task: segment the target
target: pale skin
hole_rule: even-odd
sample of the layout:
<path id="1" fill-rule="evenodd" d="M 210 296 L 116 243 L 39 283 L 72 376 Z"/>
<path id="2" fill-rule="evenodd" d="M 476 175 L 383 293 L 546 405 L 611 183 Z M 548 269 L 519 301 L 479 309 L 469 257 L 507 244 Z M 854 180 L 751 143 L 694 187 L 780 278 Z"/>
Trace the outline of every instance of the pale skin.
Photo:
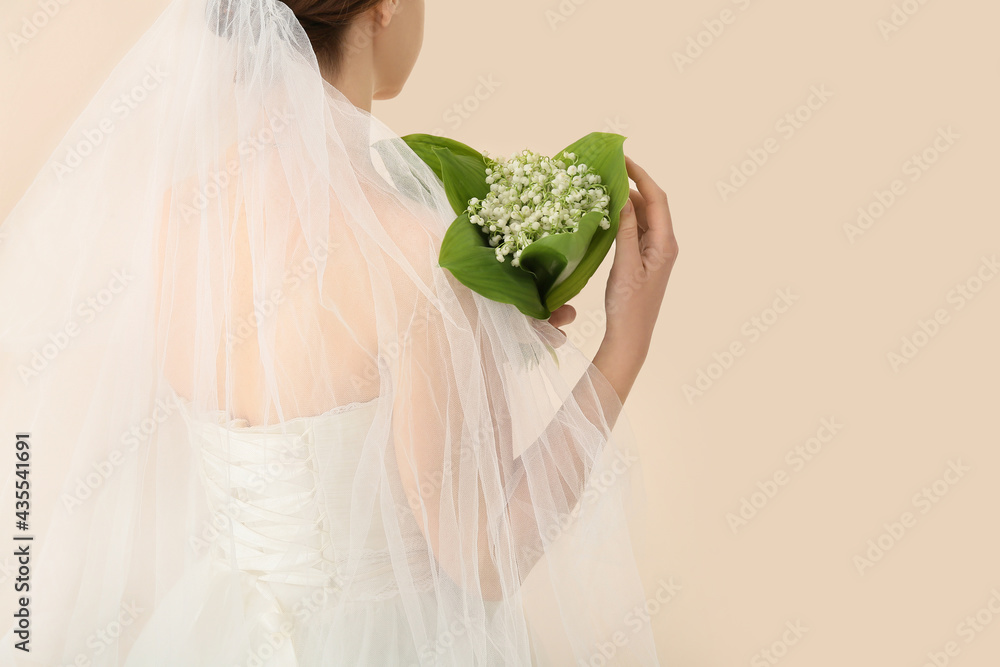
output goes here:
<path id="1" fill-rule="evenodd" d="M 592 363 L 607 379 L 624 404 L 646 359 L 666 288 L 678 251 L 666 194 L 642 167 L 626 157 L 627 173 L 635 185 L 621 217 L 615 244 L 614 260 L 606 288 L 605 305 L 607 316 L 606 333 Z M 400 92 L 414 66 L 422 44 L 424 17 L 424 0 L 385 0 L 350 26 L 342 61 L 335 67 L 324 67 L 324 77 L 358 107 L 370 112 L 373 100 L 390 99 Z M 558 329 L 575 321 L 576 311 L 570 304 L 553 311 L 548 322 Z"/>

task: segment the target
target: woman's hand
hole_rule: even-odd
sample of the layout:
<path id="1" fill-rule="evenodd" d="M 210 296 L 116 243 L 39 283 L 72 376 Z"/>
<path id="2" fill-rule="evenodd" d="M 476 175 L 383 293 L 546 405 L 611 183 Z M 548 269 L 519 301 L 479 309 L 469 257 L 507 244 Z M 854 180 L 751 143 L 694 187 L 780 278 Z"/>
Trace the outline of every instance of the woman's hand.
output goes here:
<path id="1" fill-rule="evenodd" d="M 548 320 L 549 323 L 565 335 L 561 328 L 575 321 L 576 315 L 576 311 L 574 307 L 568 304 L 558 308 L 552 312 Z"/>
<path id="2" fill-rule="evenodd" d="M 627 172 L 638 188 L 631 191 L 630 200 L 622 211 L 615 246 L 615 255 L 607 286 L 605 301 L 607 320 L 606 335 L 593 362 L 613 385 L 623 403 L 646 357 L 665 291 L 678 251 L 666 194 L 643 169 L 626 157 Z"/>
<path id="3" fill-rule="evenodd" d="M 566 332 L 561 327 L 572 324 L 576 317 L 576 311 L 574 307 L 568 304 L 555 309 L 547 320 L 539 320 L 529 317 L 529 321 L 535 329 L 542 341 L 554 348 L 560 348 L 567 340 Z"/>

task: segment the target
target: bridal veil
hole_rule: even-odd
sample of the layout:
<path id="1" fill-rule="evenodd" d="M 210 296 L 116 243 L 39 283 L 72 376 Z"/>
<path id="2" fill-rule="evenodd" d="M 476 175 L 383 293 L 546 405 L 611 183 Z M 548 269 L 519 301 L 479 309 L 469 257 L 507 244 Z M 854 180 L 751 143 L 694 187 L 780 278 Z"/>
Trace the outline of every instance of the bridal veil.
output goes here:
<path id="1" fill-rule="evenodd" d="M 658 665 L 649 625 L 630 534 L 641 478 L 628 425 L 614 390 L 583 354 L 548 324 L 470 292 L 437 265 L 437 250 L 454 215 L 439 180 L 395 134 L 321 78 L 310 42 L 290 10 L 278 0 L 175 0 L 110 75 L 0 229 L 0 429 L 7 535 L 3 551 L 29 555 L 10 558 L 3 600 L 27 598 L 28 616 L 5 616 L 0 665 L 126 665 L 137 638 L 156 647 L 160 665 L 181 654 L 197 664 L 313 664 L 252 651 L 269 629 L 233 588 L 210 589 L 205 564 L 218 544 L 232 569 L 263 579 L 280 570 L 285 584 L 306 586 L 319 566 L 296 548 L 297 525 L 274 524 L 287 549 L 250 550 L 258 522 L 283 508 L 245 503 L 256 488 L 265 498 L 300 499 L 285 472 L 298 459 L 277 450 L 266 456 L 249 482 L 230 467 L 207 487 L 185 420 L 200 419 L 292 436 L 303 420 L 364 408 L 371 417 L 354 436 L 322 445 L 334 457 L 350 448 L 351 468 L 321 467 L 342 496 L 347 524 L 336 526 L 335 592 L 288 621 L 321 652 L 307 655 L 318 664 L 398 664 L 406 644 L 424 665 Z M 379 617 L 347 611 L 373 561 L 390 586 L 364 598 L 371 604 L 393 604 L 397 618 L 392 633 L 378 634 Z M 335 648 L 368 633 L 382 643 L 356 663 Z M 221 439 L 222 455 L 245 456 L 239 435 Z M 220 493 L 234 500 L 222 517 L 211 499 Z M 164 632 L 142 634 L 155 618 Z M 293 520 L 325 522 L 323 512 Z"/>

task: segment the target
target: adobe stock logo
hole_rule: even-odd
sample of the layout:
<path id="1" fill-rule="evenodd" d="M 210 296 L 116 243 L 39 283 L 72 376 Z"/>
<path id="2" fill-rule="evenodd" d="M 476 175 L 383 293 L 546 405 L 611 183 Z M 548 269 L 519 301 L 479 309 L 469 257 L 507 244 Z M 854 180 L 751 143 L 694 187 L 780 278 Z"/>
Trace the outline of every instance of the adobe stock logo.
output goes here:
<path id="1" fill-rule="evenodd" d="M 179 208 L 186 224 L 196 220 L 234 184 L 240 182 L 240 177 L 247 164 L 251 163 L 258 153 L 270 149 L 277 149 L 281 144 L 277 143 L 284 131 L 292 125 L 294 113 L 284 110 L 278 110 L 254 132 L 246 136 L 239 143 L 237 149 L 237 157 L 228 161 L 224 167 L 215 171 L 198 185 L 194 187 L 191 199 L 187 202 L 182 202 Z"/>
<path id="2" fill-rule="evenodd" d="M 582 6 L 590 0 L 561 0 L 555 8 L 546 10 L 545 17 L 552 31 L 557 30 L 559 26 L 569 20 L 578 10 Z"/>
<path id="3" fill-rule="evenodd" d="M 120 435 L 121 446 L 112 450 L 100 460 L 92 463 L 88 472 L 78 478 L 75 486 L 70 490 L 65 486 L 60 499 L 67 513 L 71 513 L 81 506 L 120 468 L 128 461 L 130 455 L 139 450 L 140 446 L 149 441 L 163 424 L 167 422 L 180 405 L 171 397 L 166 399 L 157 398 L 150 415 Z"/>
<path id="4" fill-rule="evenodd" d="M 910 334 L 902 337 L 900 348 L 887 353 L 887 361 L 894 373 L 899 373 L 902 367 L 908 365 L 953 321 L 952 316 L 966 308 L 985 288 L 990 282 L 1000 274 L 1000 261 L 995 254 L 990 257 L 983 256 L 980 264 L 972 275 L 955 285 L 946 295 L 946 303 L 953 306 L 950 312 L 947 307 L 938 307 L 928 319 L 920 319 L 917 324 L 918 328 Z"/>
<path id="5" fill-rule="evenodd" d="M 734 340 L 721 352 L 713 353 L 713 360 L 704 368 L 699 368 L 693 383 L 684 384 L 681 389 L 690 406 L 693 405 L 696 399 L 703 397 L 721 378 L 733 368 L 739 358 L 745 354 L 750 344 L 758 342 L 800 298 L 789 289 L 776 290 L 776 297 L 770 306 L 765 308 L 758 314 L 744 322 L 740 329 L 741 334 L 746 338 L 746 343 L 741 339 Z"/>
<path id="6" fill-rule="evenodd" d="M 903 2 L 893 5 L 892 11 L 888 17 L 880 19 L 876 24 L 884 40 L 888 42 L 893 35 L 898 32 L 909 23 L 910 19 L 917 15 L 923 7 L 930 0 L 903 0 Z"/>
<path id="7" fill-rule="evenodd" d="M 26 387 L 31 380 L 40 376 L 71 343 L 86 330 L 86 326 L 92 323 L 104 312 L 108 309 L 136 278 L 128 269 L 115 270 L 109 281 L 97 292 L 83 301 L 79 302 L 73 311 L 77 317 L 69 320 L 58 330 L 48 335 L 46 341 L 31 351 L 29 362 L 18 365 L 17 372 Z"/>
<path id="8" fill-rule="evenodd" d="M 104 143 L 105 139 L 116 131 L 119 123 L 125 121 L 162 83 L 168 75 L 157 66 L 150 66 L 145 69 L 144 77 L 130 90 L 121 95 L 112 102 L 108 114 L 98 122 L 97 126 L 83 130 L 81 138 L 67 150 L 64 158 L 54 164 L 53 170 L 61 181 L 78 167 Z"/>
<path id="9" fill-rule="evenodd" d="M 683 50 L 674 51 L 673 58 L 679 72 L 683 73 L 685 69 L 694 65 L 696 61 L 724 35 L 728 27 L 736 23 L 740 14 L 729 8 L 720 11 L 717 16 L 706 20 L 702 22 L 703 29 L 693 35 L 689 36 Z M 752 4 L 752 0 L 731 0 L 741 12 L 745 12 Z"/>
<path id="10" fill-rule="evenodd" d="M 134 602 L 127 602 L 123 600 L 116 615 L 87 636 L 85 643 L 88 650 L 79 652 L 70 664 L 75 665 L 92 665 L 99 661 L 95 659 L 108 651 L 113 653 L 121 640 L 122 636 L 134 631 L 138 631 L 138 626 L 132 629 L 133 623 L 147 610 Z"/>
<path id="11" fill-rule="evenodd" d="M 69 4 L 70 0 L 38 0 L 39 11 L 23 18 L 19 32 L 8 32 L 8 40 L 15 54 L 19 53 L 22 47 L 37 36 L 61 10 L 65 6 Z"/>
<path id="12" fill-rule="evenodd" d="M 867 541 L 865 551 L 852 557 L 853 563 L 860 576 L 864 576 L 866 572 L 883 559 L 918 523 L 918 515 L 911 511 L 903 511 L 896 519 L 882 525 L 883 531 L 876 537 Z M 922 515 L 926 515 L 949 494 L 950 490 L 961 481 L 972 468 L 962 463 L 961 459 L 948 461 L 948 466 L 939 478 L 924 487 L 912 496 L 911 505 Z"/>
<path id="13" fill-rule="evenodd" d="M 578 659 L 576 666 L 581 667 L 607 667 L 611 665 L 624 664 L 618 654 L 624 648 L 645 628 L 651 623 L 653 618 L 666 608 L 683 590 L 681 585 L 676 583 L 671 576 L 667 581 L 661 578 L 658 582 L 659 586 L 653 596 L 647 599 L 644 605 L 638 605 L 628 612 L 624 618 L 623 627 L 601 641 L 596 642 L 588 659 Z"/>
<path id="14" fill-rule="evenodd" d="M 845 426 L 835 417 L 822 419 L 814 435 L 787 451 L 784 460 L 790 469 L 779 468 L 762 481 L 756 483 L 757 490 L 741 498 L 738 510 L 725 514 L 727 523 L 734 534 L 749 524 L 789 483 L 796 473 L 800 472 L 823 451 L 824 447 L 833 441 Z"/>
<path id="15" fill-rule="evenodd" d="M 477 85 L 470 95 L 455 103 L 443 113 L 442 118 L 452 131 L 457 130 L 468 120 L 502 87 L 503 83 L 496 80 L 493 74 L 485 76 L 479 76 Z M 436 127 L 431 133 L 438 136 L 443 135 L 445 129 Z"/>
<path id="16" fill-rule="evenodd" d="M 824 85 L 815 85 L 810 87 L 810 93 L 804 102 L 782 116 L 774 125 L 774 130 L 780 137 L 771 136 L 758 145 L 746 151 L 747 158 L 732 164 L 730 170 L 730 175 L 727 180 L 718 180 L 715 185 L 724 204 L 749 183 L 782 147 L 782 140 L 788 142 L 813 119 L 816 114 L 827 105 L 834 94 Z"/>
<path id="17" fill-rule="evenodd" d="M 1000 589 L 995 587 L 990 590 L 991 596 L 974 614 L 969 614 L 956 626 L 954 634 L 961 638 L 966 646 L 972 643 L 983 633 L 987 630 L 992 623 L 1000 618 Z M 963 648 L 955 638 L 945 643 L 940 649 L 927 652 L 927 660 L 920 667 L 946 667 L 952 663 L 952 658 L 958 657 L 961 653 Z"/>
<path id="18" fill-rule="evenodd" d="M 803 626 L 801 621 L 797 620 L 794 623 L 790 621 L 786 622 L 784 631 L 780 639 L 776 640 L 768 647 L 755 654 L 750 661 L 751 667 L 771 667 L 788 655 L 790 648 L 798 644 L 810 629 Z"/>
<path id="19" fill-rule="evenodd" d="M 855 222 L 843 224 L 843 228 L 848 241 L 853 244 L 881 219 L 909 192 L 907 184 L 902 178 L 895 178 L 885 190 L 874 190 L 872 198 L 867 205 L 858 208 Z M 942 156 L 953 148 L 961 137 L 950 125 L 946 127 L 938 127 L 935 139 L 921 151 L 913 154 L 901 164 L 900 170 L 910 183 L 918 183 L 928 171 L 941 160 Z"/>

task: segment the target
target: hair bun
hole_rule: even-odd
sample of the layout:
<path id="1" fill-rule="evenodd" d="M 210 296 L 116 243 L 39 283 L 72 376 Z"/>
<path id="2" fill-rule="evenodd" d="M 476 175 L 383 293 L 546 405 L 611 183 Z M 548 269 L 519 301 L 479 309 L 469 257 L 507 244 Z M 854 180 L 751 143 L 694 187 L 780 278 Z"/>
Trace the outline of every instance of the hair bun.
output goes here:
<path id="1" fill-rule="evenodd" d="M 342 42 L 347 28 L 363 14 L 379 5 L 382 0 L 280 0 L 290 8 L 304 29 L 317 55 L 326 57 L 329 62 L 336 62 L 342 52 Z"/>

